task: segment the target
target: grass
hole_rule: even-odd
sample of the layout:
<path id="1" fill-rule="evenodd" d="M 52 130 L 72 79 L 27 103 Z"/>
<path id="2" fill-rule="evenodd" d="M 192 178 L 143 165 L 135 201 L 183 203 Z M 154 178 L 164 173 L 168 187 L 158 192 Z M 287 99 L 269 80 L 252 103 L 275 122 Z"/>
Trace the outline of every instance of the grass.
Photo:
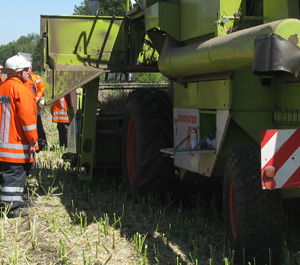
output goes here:
<path id="1" fill-rule="evenodd" d="M 65 149 L 59 148 L 57 130 L 46 107 L 42 114 L 44 124 L 50 145 L 55 147 L 53 151 L 44 151 L 37 154 L 37 162 L 35 170 L 27 183 L 29 196 L 34 199 L 35 205 L 30 208 L 28 217 L 8 219 L 4 216 L 0 219 L 0 264 L 79 264 L 144 265 L 148 264 L 179 265 L 206 265 L 233 264 L 232 259 L 233 254 L 229 249 L 226 242 L 218 193 L 212 193 L 199 186 L 182 185 L 181 190 L 173 194 L 168 194 L 162 199 L 157 196 L 140 197 L 136 194 L 129 197 L 123 187 L 119 177 L 95 176 L 93 182 L 80 182 L 74 170 L 60 158 Z M 299 239 L 299 233 L 298 222 L 294 222 L 293 230 L 287 229 L 285 243 L 283 247 L 284 265 L 300 264 Z"/>

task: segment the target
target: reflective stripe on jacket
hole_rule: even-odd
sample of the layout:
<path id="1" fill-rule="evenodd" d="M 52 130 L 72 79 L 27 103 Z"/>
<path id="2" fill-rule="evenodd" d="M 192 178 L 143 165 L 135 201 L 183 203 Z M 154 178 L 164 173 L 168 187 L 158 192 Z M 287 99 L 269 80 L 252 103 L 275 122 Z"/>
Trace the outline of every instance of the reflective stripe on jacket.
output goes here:
<path id="1" fill-rule="evenodd" d="M 59 123 L 69 123 L 68 111 L 67 102 L 65 97 L 62 97 L 53 103 L 51 107 L 52 121 L 52 122 Z"/>
<path id="2" fill-rule="evenodd" d="M 30 72 L 29 77 L 26 83 L 24 84 L 28 85 L 29 83 L 29 85 L 33 84 L 34 86 L 34 92 L 37 97 L 42 98 L 44 96 L 45 90 L 45 84 L 41 77 L 39 75 L 35 74 L 32 72 Z"/>
<path id="3" fill-rule="evenodd" d="M 37 101 L 36 97 L 38 97 L 40 98 L 44 96 L 45 89 L 45 85 L 42 79 L 39 75 L 34 74 L 33 72 L 30 72 L 28 79 L 24 84 L 24 85 L 28 87 L 30 91 L 34 94 L 35 102 L 37 103 Z M 41 110 L 41 108 L 38 103 L 37 106 L 37 107 L 40 112 Z"/>
<path id="4" fill-rule="evenodd" d="M 30 148 L 29 143 L 37 142 L 38 137 L 37 130 L 37 111 L 34 97 L 32 92 L 30 92 L 20 79 L 16 77 L 9 77 L 0 87 L 0 161 L 14 163 L 28 163 L 34 161 L 33 154 L 29 154 L 29 150 Z"/>

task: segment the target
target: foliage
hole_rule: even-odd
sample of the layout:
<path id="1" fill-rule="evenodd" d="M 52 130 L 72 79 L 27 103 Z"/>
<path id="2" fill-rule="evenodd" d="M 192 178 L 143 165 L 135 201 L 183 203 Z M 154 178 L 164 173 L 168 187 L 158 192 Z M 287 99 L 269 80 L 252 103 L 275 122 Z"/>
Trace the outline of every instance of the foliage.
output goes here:
<path id="1" fill-rule="evenodd" d="M 74 8 L 74 13 L 72 14 L 77 15 L 87 15 L 88 13 L 87 8 L 87 4 L 84 2 L 82 2 L 81 5 L 77 6 L 76 4 Z"/>
<path id="2" fill-rule="evenodd" d="M 105 81 L 112 82 L 124 82 L 143 83 L 168 83 L 169 79 L 161 74 L 162 73 L 155 73 L 157 72 L 150 73 L 146 72 L 144 73 L 132 73 L 127 76 L 122 73 L 109 73 L 106 75 L 101 75 L 100 78 L 100 82 L 107 82 Z"/>
<path id="3" fill-rule="evenodd" d="M 155 83 L 168 82 L 168 79 L 165 77 L 160 73 L 136 73 L 132 75 L 132 79 L 131 81 L 139 83 Z"/>
<path id="4" fill-rule="evenodd" d="M 100 5 L 100 15 L 103 16 L 124 16 L 124 15 L 126 11 L 126 1 L 124 0 L 108 0 L 110 1 L 104 0 L 98 0 Z M 88 15 L 87 6 L 87 1 L 83 1 L 80 6 L 75 5 L 74 11 L 74 15 Z"/>
<path id="5" fill-rule="evenodd" d="M 126 1 L 124 0 L 112 0 L 108 1 L 104 0 L 100 0 L 100 14 L 104 16 L 123 16 L 125 15 L 126 7 Z"/>
<path id="6" fill-rule="evenodd" d="M 40 42 L 39 35 L 37 34 L 31 33 L 33 34 L 29 34 L 26 36 L 22 36 L 16 41 L 11 42 L 5 45 L 1 45 L 0 48 L 0 64 L 5 64 L 6 59 L 15 55 L 19 52 L 23 52 L 30 53 L 32 54 L 33 62 L 33 71 L 36 72 L 40 72 L 42 71 L 42 67 L 40 59 Z"/>

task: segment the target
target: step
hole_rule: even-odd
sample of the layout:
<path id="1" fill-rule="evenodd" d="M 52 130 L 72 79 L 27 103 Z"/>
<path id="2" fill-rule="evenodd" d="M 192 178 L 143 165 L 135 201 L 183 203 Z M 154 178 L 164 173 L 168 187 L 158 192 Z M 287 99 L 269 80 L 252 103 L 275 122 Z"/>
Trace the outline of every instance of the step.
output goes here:
<path id="1" fill-rule="evenodd" d="M 201 154 L 216 153 L 216 151 L 217 150 L 213 149 L 194 149 L 187 147 L 185 148 L 177 148 L 175 151 L 175 148 L 166 148 L 160 149 L 161 152 L 166 153 L 171 155 L 178 154 Z"/>

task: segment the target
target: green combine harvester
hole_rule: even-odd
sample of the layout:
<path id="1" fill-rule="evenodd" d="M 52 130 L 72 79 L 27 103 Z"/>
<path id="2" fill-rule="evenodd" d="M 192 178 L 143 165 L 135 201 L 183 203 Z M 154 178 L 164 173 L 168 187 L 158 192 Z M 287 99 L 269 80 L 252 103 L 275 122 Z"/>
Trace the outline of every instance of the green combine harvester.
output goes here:
<path id="1" fill-rule="evenodd" d="M 125 185 L 130 192 L 136 191 L 142 194 L 168 191 L 175 181 L 197 181 L 206 177 L 223 182 L 224 215 L 227 235 L 237 260 L 242 259 L 253 262 L 254 256 L 258 265 L 265 264 L 272 258 L 272 264 L 279 264 L 284 225 L 283 199 L 300 197 L 300 81 L 298 77 L 300 69 L 299 35 L 300 31 L 300 0 L 153 0 L 127 1 L 128 10 L 124 17 L 94 16 L 41 16 L 41 39 L 43 46 L 43 60 L 46 71 L 46 101 L 50 104 L 62 96 L 82 88 L 82 101 L 70 125 L 68 151 L 63 157 L 78 169 L 79 178 L 87 180 L 97 177 L 94 173 L 99 170 L 111 171 L 121 169 Z M 101 75 L 144 73 L 158 72 L 168 78 L 169 83 L 163 84 L 167 90 L 155 85 L 100 83 Z M 121 113 L 99 111 L 99 89 L 133 89 L 129 95 L 126 109 Z"/>

